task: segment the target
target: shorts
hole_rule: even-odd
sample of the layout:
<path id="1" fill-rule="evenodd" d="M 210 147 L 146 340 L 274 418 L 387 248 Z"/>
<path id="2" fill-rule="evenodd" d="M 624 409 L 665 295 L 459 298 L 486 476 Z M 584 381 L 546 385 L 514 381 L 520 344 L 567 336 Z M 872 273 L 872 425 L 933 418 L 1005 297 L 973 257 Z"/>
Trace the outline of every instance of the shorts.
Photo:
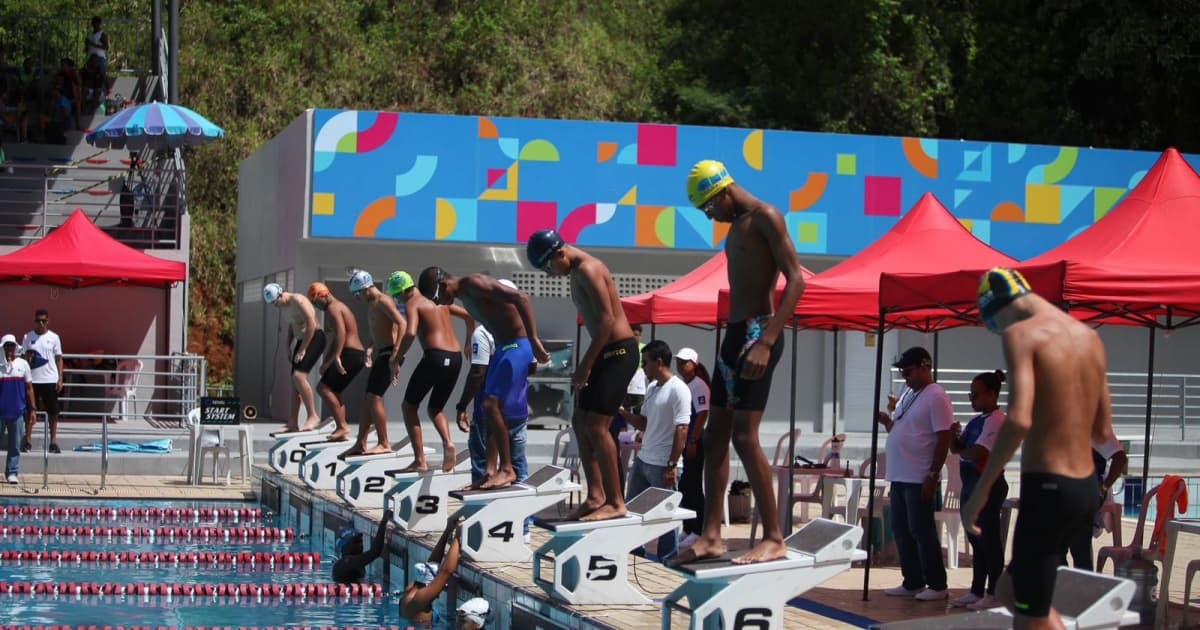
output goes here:
<path id="1" fill-rule="evenodd" d="M 640 359 L 636 339 L 630 338 L 606 345 L 592 367 L 587 384 L 579 393 L 578 406 L 585 411 L 608 417 L 614 416 L 626 396 L 626 389 L 638 367 Z"/>
<path id="2" fill-rule="evenodd" d="M 365 355 L 363 350 L 344 348 L 340 356 L 341 362 L 345 374 L 340 373 L 336 364 L 332 364 L 323 374 L 320 382 L 328 387 L 332 392 L 340 394 L 353 380 L 365 365 Z"/>
<path id="3" fill-rule="evenodd" d="M 47 413 L 50 416 L 56 416 L 59 412 L 57 383 L 32 383 L 33 389 L 38 411 Z"/>
<path id="4" fill-rule="evenodd" d="M 770 316 L 763 315 L 729 325 L 717 359 L 717 376 L 711 390 L 710 406 L 749 411 L 763 411 L 766 406 L 772 381 L 773 372 L 782 355 L 783 345 L 779 339 L 772 347 L 766 371 L 759 380 L 746 380 L 739 375 L 747 352 L 762 335 Z"/>
<path id="5" fill-rule="evenodd" d="M 326 344 L 326 339 L 323 330 L 317 330 L 314 335 L 305 351 L 304 358 L 299 362 L 292 361 L 292 371 L 307 374 L 313 369 L 320 360 Z M 302 339 L 295 342 L 291 357 L 289 359 L 293 359 L 298 350 L 298 346 Z"/>
<path id="6" fill-rule="evenodd" d="M 394 346 L 388 346 L 377 351 L 374 356 L 372 366 L 369 373 L 366 393 L 383 397 L 392 382 L 392 377 L 390 365 L 390 357 L 394 350 Z"/>
<path id="7" fill-rule="evenodd" d="M 1049 614 L 1057 570 L 1071 543 L 1083 532 L 1090 533 L 1093 516 L 1100 506 L 1094 474 L 1078 479 L 1047 473 L 1027 473 L 1021 473 L 1020 506 L 1012 542 L 1012 560 L 1008 568 L 1013 583 L 1015 608 L 1019 614 L 1031 617 L 1044 617 Z"/>
<path id="8" fill-rule="evenodd" d="M 434 412 L 440 412 L 445 406 L 456 384 L 461 367 L 463 356 L 461 352 L 453 351 L 436 350 L 426 350 L 411 377 L 404 398 L 405 403 L 416 406 L 432 391 L 427 408 Z"/>
<path id="9" fill-rule="evenodd" d="M 492 356 L 481 393 L 483 398 L 496 398 L 500 400 L 502 414 L 507 422 L 528 419 L 527 384 L 530 363 L 534 362 L 530 343 L 527 338 L 519 338 L 511 341 L 495 343 L 497 348 Z"/>

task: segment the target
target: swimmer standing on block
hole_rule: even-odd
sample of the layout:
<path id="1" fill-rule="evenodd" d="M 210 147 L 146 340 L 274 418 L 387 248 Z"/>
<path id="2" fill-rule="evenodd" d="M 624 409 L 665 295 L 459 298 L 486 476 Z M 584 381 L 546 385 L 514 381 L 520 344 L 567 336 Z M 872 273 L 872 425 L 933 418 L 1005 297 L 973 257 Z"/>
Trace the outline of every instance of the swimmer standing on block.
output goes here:
<path id="1" fill-rule="evenodd" d="M 1020 509 L 1014 531 L 1011 562 L 999 583 L 996 595 L 1014 615 L 1014 628 L 1065 628 L 1060 616 L 1051 604 L 1057 569 L 1071 542 L 1090 529 L 1100 501 L 1096 486 L 1091 444 L 1113 439 L 1111 403 L 1107 380 L 1105 350 L 1097 332 L 1033 293 L 1025 279 L 1016 271 L 996 267 L 983 276 L 978 293 L 979 315 L 990 330 L 1001 335 L 1011 386 L 1007 414 L 974 494 L 962 509 L 963 524 L 978 536 L 977 520 L 992 487 L 1024 440 L 1021 461 Z"/>
<path id="2" fill-rule="evenodd" d="M 341 394 L 364 367 L 364 349 L 358 334 L 358 326 L 354 315 L 346 305 L 334 297 L 326 284 L 322 282 L 314 282 L 309 287 L 308 298 L 316 308 L 325 311 L 324 332 L 330 342 L 321 369 L 322 376 L 318 389 L 320 396 L 332 410 L 336 426 L 336 430 L 327 437 L 328 441 L 336 442 L 348 440 L 349 428 L 346 418 L 346 408 Z"/>
<path id="3" fill-rule="evenodd" d="M 414 452 L 414 463 L 402 470 L 407 472 L 428 470 L 424 449 L 422 431 L 418 415 L 418 405 L 429 395 L 427 411 L 442 441 L 443 449 L 442 472 L 451 472 L 455 466 L 456 453 L 444 407 L 456 384 L 464 356 L 469 356 L 471 347 L 461 348 L 451 320 L 452 315 L 466 322 L 466 339 L 470 340 L 475 328 L 475 322 L 463 307 L 456 305 L 438 305 L 416 291 L 411 277 L 405 272 L 396 272 L 389 278 L 388 293 L 394 295 L 403 295 L 409 322 L 398 352 L 402 361 L 418 336 L 424 354 L 412 375 L 404 397 L 403 410 L 407 430 Z"/>
<path id="4" fill-rule="evenodd" d="M 600 260 L 573 246 L 567 245 L 555 230 L 542 230 L 533 234 L 527 244 L 527 258 L 532 266 L 552 276 L 568 276 L 573 300 L 587 328 L 591 341 L 572 377 L 572 384 L 578 395 L 572 426 L 579 441 L 580 459 L 587 483 L 587 498 L 566 519 L 592 521 L 624 517 L 627 512 L 621 485 L 622 472 L 618 462 L 618 448 L 608 429 L 624 397 L 626 389 L 639 365 L 639 347 L 619 300 L 616 286 L 608 269 Z"/>
<path id="5" fill-rule="evenodd" d="M 401 358 L 395 351 L 401 337 L 405 333 L 407 322 L 397 309 L 393 299 L 386 295 L 374 285 L 372 275 L 365 271 L 359 270 L 353 273 L 349 283 L 349 288 L 356 299 L 365 301 L 368 306 L 368 325 L 371 335 L 371 343 L 366 352 L 366 366 L 370 369 L 366 391 L 366 408 L 361 420 L 355 445 L 338 457 L 343 458 L 356 455 L 388 453 L 392 451 L 387 432 L 387 417 L 382 398 L 398 374 Z M 372 426 L 377 431 L 377 446 L 367 449 L 367 438 Z"/>
<path id="6" fill-rule="evenodd" d="M 486 440 L 499 455 L 496 473 L 480 484 L 480 489 L 496 489 L 509 487 L 516 479 L 509 439 L 509 427 L 505 420 L 518 421 L 528 418 L 527 379 L 531 361 L 536 358 L 539 363 L 548 362 L 549 356 L 537 335 L 532 305 L 527 295 L 501 283 L 495 278 L 481 273 L 458 277 L 449 274 L 437 266 L 424 269 L 418 280 L 418 288 L 422 295 L 438 304 L 451 304 L 457 297 L 476 322 L 486 327 L 494 335 L 496 350 L 491 359 L 482 391 L 483 401 L 482 406 L 487 418 Z"/>
<path id="7" fill-rule="evenodd" d="M 278 283 L 269 283 L 262 289 L 265 303 L 280 308 L 288 322 L 288 338 L 289 358 L 292 368 L 292 379 L 296 394 L 293 399 L 286 427 L 286 431 L 313 430 L 319 425 L 320 419 L 316 408 L 313 391 L 308 380 L 308 374 L 320 359 L 326 343 L 325 336 L 316 319 L 313 305 L 304 295 L 285 291 Z M 301 403 L 306 411 L 307 419 L 303 426 L 299 426 L 298 417 Z"/>
<path id="8" fill-rule="evenodd" d="M 712 220 L 732 224 L 725 242 L 731 303 L 730 322 L 716 362 L 716 373 L 711 392 L 709 417 L 705 431 L 705 487 L 715 489 L 707 494 L 702 536 L 688 549 L 680 553 L 671 564 L 678 565 L 723 555 L 726 549 L 721 533 L 724 489 L 728 481 L 730 439 L 747 472 L 763 528 L 763 540 L 733 562 L 740 564 L 763 562 L 786 557 L 787 550 L 782 535 L 770 466 L 764 455 L 759 440 L 760 423 L 768 398 L 772 373 L 782 354 L 780 336 L 805 288 L 800 265 L 781 213 L 736 184 L 722 163 L 706 159 L 693 166 L 686 183 L 690 202 Z M 781 272 L 787 280 L 777 312 L 771 313 L 776 276 Z"/>

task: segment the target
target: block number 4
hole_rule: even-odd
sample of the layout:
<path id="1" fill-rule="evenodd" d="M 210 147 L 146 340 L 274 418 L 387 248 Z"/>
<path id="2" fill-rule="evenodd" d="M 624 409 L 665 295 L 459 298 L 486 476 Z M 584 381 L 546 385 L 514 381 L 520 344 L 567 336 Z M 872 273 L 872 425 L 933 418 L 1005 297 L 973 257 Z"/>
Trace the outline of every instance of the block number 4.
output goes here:
<path id="1" fill-rule="evenodd" d="M 507 543 L 514 537 L 513 528 L 513 521 L 504 521 L 488 530 L 489 537 L 500 538 L 503 542 Z"/>

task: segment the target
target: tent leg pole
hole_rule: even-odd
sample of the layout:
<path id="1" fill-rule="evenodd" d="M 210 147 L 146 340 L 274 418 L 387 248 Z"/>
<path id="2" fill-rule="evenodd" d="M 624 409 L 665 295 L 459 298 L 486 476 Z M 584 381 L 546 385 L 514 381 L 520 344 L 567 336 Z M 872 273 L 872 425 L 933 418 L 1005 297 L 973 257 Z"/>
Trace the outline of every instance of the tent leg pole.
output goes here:
<path id="1" fill-rule="evenodd" d="M 940 337 L 938 331 L 934 331 L 933 346 L 933 378 L 935 382 L 938 380 L 938 368 L 940 364 L 939 357 L 939 345 Z"/>
<path id="2" fill-rule="evenodd" d="M 794 317 L 792 321 L 790 393 L 789 424 L 789 444 L 788 455 L 789 479 L 794 479 L 796 461 L 795 452 L 796 410 L 797 399 L 796 384 L 797 360 L 797 325 Z M 788 497 L 786 506 L 777 506 L 784 518 L 783 536 L 788 536 L 792 533 L 793 525 L 792 507 L 794 498 L 794 483 L 788 483 Z"/>
<path id="3" fill-rule="evenodd" d="M 831 436 L 837 436 L 838 408 L 838 377 L 839 355 L 839 331 L 835 328 L 833 331 L 833 367 L 832 390 L 832 427 Z"/>
<path id="4" fill-rule="evenodd" d="M 869 601 L 869 589 L 870 571 L 873 560 L 874 509 L 875 484 L 877 476 L 877 463 L 879 428 L 879 424 L 876 410 L 871 410 L 872 416 L 870 421 L 872 429 L 870 478 L 867 490 L 868 494 L 866 542 L 867 556 L 864 573 L 862 597 L 863 601 Z M 881 309 L 878 325 L 876 343 L 875 386 L 874 399 L 878 410 L 882 386 L 883 341 L 884 329 L 884 314 Z"/>
<path id="5" fill-rule="evenodd" d="M 1153 390 L 1156 334 L 1156 330 L 1152 325 L 1149 329 L 1149 346 L 1147 372 L 1147 383 L 1146 402 L 1143 463 L 1142 482 L 1143 493 L 1148 490 L 1149 469 L 1151 450 L 1151 433 L 1153 409 Z"/>

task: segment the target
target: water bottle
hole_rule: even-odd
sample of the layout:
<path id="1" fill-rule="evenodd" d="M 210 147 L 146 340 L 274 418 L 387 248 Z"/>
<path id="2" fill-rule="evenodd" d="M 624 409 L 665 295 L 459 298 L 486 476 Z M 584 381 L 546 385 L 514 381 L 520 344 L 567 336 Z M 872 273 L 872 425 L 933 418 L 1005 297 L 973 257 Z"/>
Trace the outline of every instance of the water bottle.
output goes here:
<path id="1" fill-rule="evenodd" d="M 831 469 L 841 469 L 840 460 L 841 441 L 836 438 L 834 438 L 831 442 L 830 454 L 827 460 L 827 467 Z"/>

